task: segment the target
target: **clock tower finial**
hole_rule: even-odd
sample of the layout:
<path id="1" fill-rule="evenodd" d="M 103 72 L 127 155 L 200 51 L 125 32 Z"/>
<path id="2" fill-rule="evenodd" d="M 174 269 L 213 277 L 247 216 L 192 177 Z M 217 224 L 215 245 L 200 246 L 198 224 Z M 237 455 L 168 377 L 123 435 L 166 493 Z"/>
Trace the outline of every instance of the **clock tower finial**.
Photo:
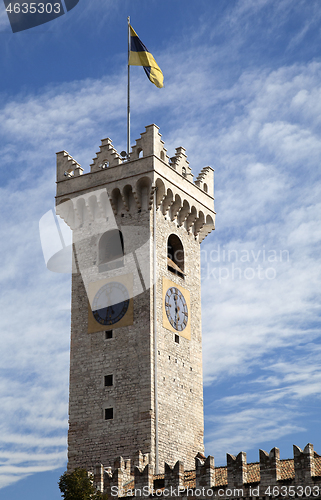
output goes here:
<path id="1" fill-rule="evenodd" d="M 104 139 L 88 173 L 65 151 L 57 153 L 57 212 L 73 230 L 73 264 L 72 287 L 68 466 L 70 470 L 80 466 L 91 471 L 98 462 L 110 466 L 119 455 L 136 463 L 139 450 L 150 464 L 163 470 L 165 461 L 172 465 L 178 460 L 184 461 L 185 468 L 193 467 L 196 454 L 203 451 L 203 407 L 200 266 L 200 243 L 214 227 L 214 173 L 211 167 L 203 167 L 195 182 L 184 148 L 180 146 L 173 157 L 169 158 L 157 126 L 149 125 L 133 147 L 128 157 L 124 158 L 117 153 L 110 139 Z"/>

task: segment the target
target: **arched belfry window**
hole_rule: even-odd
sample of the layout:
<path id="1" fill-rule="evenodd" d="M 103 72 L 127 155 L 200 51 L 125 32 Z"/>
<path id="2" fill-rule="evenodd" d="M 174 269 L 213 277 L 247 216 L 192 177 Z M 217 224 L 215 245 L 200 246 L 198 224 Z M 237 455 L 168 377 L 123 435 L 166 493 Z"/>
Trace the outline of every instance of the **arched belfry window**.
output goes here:
<path id="1" fill-rule="evenodd" d="M 167 260 L 168 270 L 179 276 L 184 279 L 184 249 L 181 241 L 179 237 L 175 234 L 171 234 L 168 239 L 167 248 Z"/>
<path id="2" fill-rule="evenodd" d="M 118 268 L 124 266 L 124 246 L 122 233 L 118 229 L 114 229 L 106 232 L 102 235 L 99 241 L 98 250 L 98 258 L 99 272 L 107 271 L 109 270 Z"/>

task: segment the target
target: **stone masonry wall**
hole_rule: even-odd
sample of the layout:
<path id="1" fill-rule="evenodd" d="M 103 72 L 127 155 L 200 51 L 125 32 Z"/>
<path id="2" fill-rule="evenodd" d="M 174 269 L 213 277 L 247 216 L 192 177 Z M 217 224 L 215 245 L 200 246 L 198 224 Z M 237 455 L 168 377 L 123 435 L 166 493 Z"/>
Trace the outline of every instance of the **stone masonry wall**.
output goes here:
<path id="1" fill-rule="evenodd" d="M 159 442 L 160 464 L 165 463 L 174 464 L 178 460 L 183 460 L 187 467 L 193 468 L 195 454 L 204 451 L 203 436 L 203 396 L 202 373 L 202 352 L 200 290 L 200 246 L 193 234 L 187 232 L 184 226 L 177 227 L 177 223 L 165 218 L 162 212 L 158 209 L 157 214 L 157 277 L 158 351 L 158 385 L 159 407 Z M 179 335 L 179 343 L 175 343 L 175 333 L 164 328 L 163 323 L 163 276 L 190 292 L 190 302 L 191 339 L 189 340 L 180 335 L 179 331 L 175 332 Z M 181 240 L 184 250 L 184 279 L 167 269 L 167 242 L 170 234 L 176 234 Z"/>

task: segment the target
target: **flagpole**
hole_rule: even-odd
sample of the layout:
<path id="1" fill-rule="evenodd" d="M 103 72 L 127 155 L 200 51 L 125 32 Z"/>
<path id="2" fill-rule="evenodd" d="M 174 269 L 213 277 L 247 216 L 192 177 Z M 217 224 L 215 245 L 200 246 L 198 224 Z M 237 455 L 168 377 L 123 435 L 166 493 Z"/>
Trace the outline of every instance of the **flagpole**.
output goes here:
<path id="1" fill-rule="evenodd" d="M 127 94 L 127 156 L 129 159 L 130 149 L 130 67 L 129 63 L 130 49 L 130 19 L 129 15 L 127 19 L 128 21 L 128 73 Z"/>
<path id="2" fill-rule="evenodd" d="M 156 204 L 157 200 L 156 191 L 156 187 L 154 191 L 153 210 L 153 282 L 153 299 L 154 333 L 154 393 L 155 415 L 155 473 L 159 475 L 159 440 L 158 417 L 158 372 L 157 368 L 158 358 L 157 325 L 157 298 L 156 294 L 157 290 L 157 263 L 156 232 Z"/>

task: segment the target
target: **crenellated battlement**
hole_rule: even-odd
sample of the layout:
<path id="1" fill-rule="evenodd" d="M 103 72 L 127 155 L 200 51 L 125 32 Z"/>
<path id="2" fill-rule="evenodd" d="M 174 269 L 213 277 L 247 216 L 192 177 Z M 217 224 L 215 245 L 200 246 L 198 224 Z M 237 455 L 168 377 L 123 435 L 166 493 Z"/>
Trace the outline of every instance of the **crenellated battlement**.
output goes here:
<path id="1" fill-rule="evenodd" d="M 176 152 L 174 157 L 171 158 L 171 162 L 170 165 L 184 177 L 189 180 L 193 182 L 193 176 L 191 168 L 188 161 L 187 160 L 186 149 L 182 147 L 178 147 L 180 148 L 176 148 Z"/>
<path id="2" fill-rule="evenodd" d="M 143 157 L 154 155 L 162 160 L 164 163 L 169 164 L 169 159 L 166 148 L 164 146 L 164 142 L 161 138 L 161 134 L 159 132 L 159 128 L 154 124 L 145 127 L 145 132 L 142 133 L 140 138 L 135 141 L 136 143 L 133 147 L 130 156 L 130 161 L 136 160 Z"/>
<path id="3" fill-rule="evenodd" d="M 307 497 L 311 496 L 314 490 L 314 497 L 321 497 L 321 456 L 314 452 L 313 445 L 308 443 L 303 450 L 294 445 L 294 459 L 281 460 L 279 449 L 274 447 L 269 453 L 259 449 L 260 463 L 247 463 L 245 452 L 240 452 L 236 457 L 227 453 L 227 467 L 214 467 L 214 457 L 210 456 L 206 457 L 199 453 L 195 458 L 195 471 L 185 471 L 183 462 L 178 461 L 172 467 L 165 462 L 165 474 L 153 475 L 153 468 L 148 462 L 148 456 L 138 453 L 138 465 L 131 466 L 130 461 L 124 461 L 121 457 L 115 460 L 114 469 L 106 469 L 101 465 L 97 465 L 94 472 L 94 481 L 98 490 L 106 493 L 110 496 L 127 496 L 149 496 L 140 494 L 139 490 L 154 492 L 157 496 L 174 497 L 173 490 L 182 498 L 194 496 L 205 498 L 211 498 L 216 495 L 223 499 L 232 498 L 262 498 L 272 496 L 267 493 L 277 487 L 281 495 L 274 495 L 288 498 L 301 496 L 301 486 L 308 492 Z M 238 495 L 233 494 L 237 489 Z"/>
<path id="4" fill-rule="evenodd" d="M 83 170 L 78 162 L 67 152 L 63 150 L 57 153 L 56 152 L 57 158 L 57 182 L 72 178 L 73 177 L 77 177 L 83 174 Z"/>
<path id="5" fill-rule="evenodd" d="M 227 478 L 229 487 L 235 487 L 240 484 L 244 484 L 247 483 L 248 468 L 246 461 L 246 452 L 240 452 L 236 457 L 230 454 L 227 454 Z"/>
<path id="6" fill-rule="evenodd" d="M 195 184 L 201 188 L 204 192 L 213 193 L 214 193 L 214 170 L 209 166 L 207 166 L 202 169 L 195 182 Z"/>
<path id="7" fill-rule="evenodd" d="M 176 155 L 169 159 L 157 126 L 153 124 L 146 127 L 145 131 L 136 142 L 128 159 L 119 155 L 109 138 L 103 139 L 99 150 L 91 165 L 91 171 L 85 174 L 77 161 L 65 151 L 57 152 L 57 206 L 63 202 L 68 204 L 68 210 L 57 209 L 59 213 L 69 214 L 67 223 L 73 228 L 80 226 L 86 220 L 93 220 L 104 215 L 108 217 L 106 205 L 110 205 L 115 215 L 123 216 L 150 210 L 153 204 L 154 191 L 157 191 L 156 208 L 168 219 L 176 223 L 178 227 L 183 227 L 201 242 L 215 227 L 214 196 L 214 170 L 210 167 L 204 167 L 194 183 L 192 171 L 187 160 L 186 151 L 183 147 L 176 148 Z M 103 199 L 102 188 L 107 194 L 108 200 Z"/>
<path id="8" fill-rule="evenodd" d="M 208 166 L 203 168 L 194 183 L 193 178 L 192 170 L 187 159 L 186 150 L 183 146 L 177 148 L 174 156 L 170 158 L 165 147 L 157 126 L 153 124 L 146 127 L 140 138 L 137 140 L 128 157 L 122 157 L 115 149 L 110 138 L 102 139 L 100 149 L 97 153 L 90 166 L 90 172 L 85 175 L 109 170 L 104 175 L 104 180 L 108 182 L 115 172 L 111 173 L 111 169 L 124 165 L 129 167 L 132 162 L 150 157 L 154 157 L 161 161 L 169 170 L 174 170 L 181 177 L 201 190 L 213 198 L 214 196 L 213 176 L 214 172 L 212 168 Z M 57 182 L 65 181 L 83 173 L 83 169 L 74 174 L 74 169 L 81 166 L 66 151 L 62 151 L 57 154 Z M 122 178 L 117 171 L 117 175 L 118 179 Z M 131 168 L 127 169 L 131 172 Z"/>
<path id="9" fill-rule="evenodd" d="M 89 166 L 91 166 L 91 172 L 93 172 L 110 167 L 114 167 L 120 165 L 123 161 L 121 157 L 113 146 L 111 139 L 107 138 L 101 141 L 100 151 L 96 153 L 96 157 L 93 159 L 93 163 Z"/>

